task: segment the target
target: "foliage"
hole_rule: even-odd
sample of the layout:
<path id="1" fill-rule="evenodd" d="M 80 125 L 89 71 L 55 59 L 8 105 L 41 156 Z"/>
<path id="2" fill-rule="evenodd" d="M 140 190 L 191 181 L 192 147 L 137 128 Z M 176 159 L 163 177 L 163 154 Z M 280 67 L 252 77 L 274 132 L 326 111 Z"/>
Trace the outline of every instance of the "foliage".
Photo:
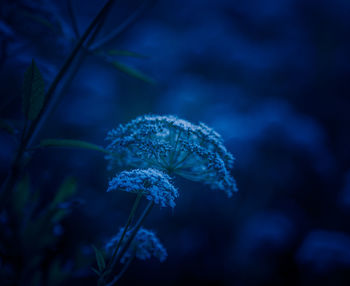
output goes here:
<path id="1" fill-rule="evenodd" d="M 24 75 L 23 92 L 23 111 L 27 119 L 33 120 L 37 117 L 43 105 L 45 96 L 44 81 L 42 76 L 38 68 L 32 59 L 32 64 L 26 71 Z"/>

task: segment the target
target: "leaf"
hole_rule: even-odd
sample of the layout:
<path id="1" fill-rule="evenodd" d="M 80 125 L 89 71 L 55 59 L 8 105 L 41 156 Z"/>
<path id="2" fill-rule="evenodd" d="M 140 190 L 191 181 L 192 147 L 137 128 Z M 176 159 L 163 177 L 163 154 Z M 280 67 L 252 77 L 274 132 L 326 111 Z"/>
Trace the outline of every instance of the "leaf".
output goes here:
<path id="1" fill-rule="evenodd" d="M 58 209 L 52 214 L 51 221 L 52 223 L 56 223 L 60 222 L 63 218 L 67 216 L 69 212 L 65 209 Z"/>
<path id="2" fill-rule="evenodd" d="M 112 61 L 111 63 L 115 68 L 124 73 L 130 76 L 138 79 L 150 84 L 155 84 L 156 82 L 151 78 L 139 71 L 133 68 L 127 66 L 116 61 Z"/>
<path id="3" fill-rule="evenodd" d="M 101 274 L 98 270 L 93 267 L 89 268 L 99 276 L 101 275 Z"/>
<path id="4" fill-rule="evenodd" d="M 21 214 L 23 209 L 28 201 L 30 197 L 29 182 L 29 177 L 27 174 L 17 185 L 15 190 L 13 194 L 13 206 L 15 211 L 19 214 Z"/>
<path id="5" fill-rule="evenodd" d="M 107 52 L 109 56 L 126 56 L 138 58 L 148 58 L 147 56 L 133 52 L 125 50 L 116 50 L 112 49 Z"/>
<path id="6" fill-rule="evenodd" d="M 44 103 L 45 93 L 44 81 L 42 76 L 33 59 L 32 64 L 28 67 L 24 75 L 23 92 L 23 111 L 27 119 L 34 120 L 38 115 Z"/>
<path id="7" fill-rule="evenodd" d="M 72 177 L 68 177 L 62 184 L 56 194 L 52 202 L 51 203 L 50 207 L 53 208 L 57 207 L 57 205 L 65 201 L 76 193 L 77 187 L 76 180 Z"/>
<path id="8" fill-rule="evenodd" d="M 43 17 L 42 16 L 33 14 L 26 11 L 22 11 L 19 13 L 23 15 L 23 16 L 28 18 L 34 22 L 38 23 L 46 27 L 55 33 L 59 33 L 59 29 L 56 28 L 53 24 Z"/>
<path id="9" fill-rule="evenodd" d="M 46 139 L 41 141 L 38 147 L 65 147 L 76 148 L 87 149 L 101 152 L 109 154 L 109 152 L 102 147 L 91 143 L 79 140 L 63 139 Z"/>
<path id="10" fill-rule="evenodd" d="M 1 129 L 12 135 L 16 134 L 16 130 L 8 121 L 4 119 L 0 119 L 0 129 Z"/>
<path id="11" fill-rule="evenodd" d="M 55 286 L 62 285 L 64 281 L 68 278 L 68 273 L 65 272 L 60 261 L 61 260 L 55 259 L 51 264 L 48 273 L 48 281 L 49 281 L 48 285 L 53 286 Z"/>
<path id="12" fill-rule="evenodd" d="M 97 264 L 98 266 L 99 272 L 102 272 L 105 268 L 106 266 L 104 257 L 101 251 L 97 249 L 94 245 L 91 246 L 93 247 L 96 257 Z"/>
<path id="13" fill-rule="evenodd" d="M 40 271 L 36 271 L 33 275 L 32 273 L 32 277 L 29 284 L 30 286 L 34 286 L 41 285 L 42 277 L 42 272 Z"/>

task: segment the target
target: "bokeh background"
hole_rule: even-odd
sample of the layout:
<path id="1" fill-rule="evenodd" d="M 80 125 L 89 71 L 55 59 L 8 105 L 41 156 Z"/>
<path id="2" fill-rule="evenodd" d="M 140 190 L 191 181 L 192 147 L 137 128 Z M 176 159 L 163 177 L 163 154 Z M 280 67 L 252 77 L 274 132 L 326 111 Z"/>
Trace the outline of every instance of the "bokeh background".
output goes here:
<path id="1" fill-rule="evenodd" d="M 155 231 L 170 255 L 163 264 L 155 260 L 135 261 L 119 285 L 317 285 L 350 285 L 350 129 L 350 54 L 350 2 L 345 0 L 205 0 L 157 1 L 121 0 L 116 2 L 94 43 L 101 51 L 124 50 L 135 52 L 137 56 L 113 55 L 105 58 L 96 53 L 86 52 L 72 69 L 59 89 L 60 96 L 36 139 L 36 143 L 45 138 L 63 138 L 83 140 L 104 146 L 106 133 L 113 128 L 143 114 L 173 114 L 195 123 L 204 122 L 222 135 L 228 149 L 237 157 L 233 173 L 240 191 L 229 200 L 223 192 L 214 191 L 201 184 L 174 178 L 181 195 L 174 210 L 155 208 L 144 226 Z M 96 285 L 95 277 L 90 268 L 94 255 L 90 245 L 103 246 L 125 221 L 135 197 L 127 193 L 106 193 L 107 182 L 114 175 L 107 171 L 103 154 L 87 150 L 54 148 L 36 151 L 28 167 L 32 189 L 40 189 L 44 198 L 51 198 L 66 175 L 74 176 L 79 184 L 70 215 L 53 229 L 60 242 L 49 252 L 60 258 L 71 277 L 64 285 Z M 0 71 L 1 117 L 14 127 L 21 126 L 21 88 L 24 72 L 34 58 L 48 86 L 75 44 L 77 36 L 81 35 L 105 1 L 93 0 L 51 1 L 1 0 L 0 5 Z M 5 177 L 16 148 L 14 137 L 0 131 L 0 160 L 1 182 Z M 104 44 L 105 36 L 115 32 L 115 37 Z"/>

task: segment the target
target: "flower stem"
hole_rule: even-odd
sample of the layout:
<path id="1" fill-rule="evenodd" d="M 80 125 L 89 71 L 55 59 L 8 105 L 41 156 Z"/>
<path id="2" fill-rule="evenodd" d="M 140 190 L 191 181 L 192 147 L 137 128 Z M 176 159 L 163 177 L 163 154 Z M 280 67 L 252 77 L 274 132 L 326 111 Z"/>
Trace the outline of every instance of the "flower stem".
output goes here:
<path id="1" fill-rule="evenodd" d="M 154 202 L 152 201 L 150 201 L 143 212 L 132 230 L 131 234 L 130 235 L 126 241 L 122 248 L 117 254 L 110 268 L 111 273 L 115 267 L 116 263 L 121 259 L 129 247 L 132 241 L 143 223 L 145 219 L 150 212 L 154 204 Z"/>
<path id="2" fill-rule="evenodd" d="M 107 268 L 111 265 L 109 264 L 114 264 L 113 262 L 117 254 L 122 242 L 129 227 L 133 218 L 135 215 L 136 210 L 139 204 L 142 195 L 141 191 L 137 196 L 131 211 L 125 226 L 122 234 L 118 242 L 111 258 L 107 266 Z"/>
<path id="3" fill-rule="evenodd" d="M 142 197 L 142 193 L 140 192 L 137 196 L 133 205 L 126 223 L 122 234 L 114 250 L 111 258 L 107 264 L 106 270 L 103 272 L 99 279 L 98 284 L 99 285 L 104 285 L 105 276 L 106 277 L 110 274 L 115 265 L 114 261 L 122 242 L 129 227 L 133 218 L 134 218 L 136 211 Z"/>
<path id="4" fill-rule="evenodd" d="M 113 286 L 124 274 L 129 267 L 133 260 L 134 260 L 135 256 L 134 254 L 133 257 L 132 255 L 124 265 L 120 272 L 114 277 L 112 281 L 107 284 L 106 286 Z"/>

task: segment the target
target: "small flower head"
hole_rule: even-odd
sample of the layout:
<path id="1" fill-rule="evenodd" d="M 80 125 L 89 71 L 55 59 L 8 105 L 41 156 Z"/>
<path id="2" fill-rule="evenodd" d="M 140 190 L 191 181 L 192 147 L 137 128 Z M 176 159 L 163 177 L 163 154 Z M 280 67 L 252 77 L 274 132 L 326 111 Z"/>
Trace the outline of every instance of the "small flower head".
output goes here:
<path id="1" fill-rule="evenodd" d="M 167 254 L 166 250 L 152 231 L 145 229 L 141 227 L 132 241 L 128 249 L 125 253 L 121 260 L 122 264 L 131 257 L 136 256 L 138 259 L 143 260 L 149 259 L 152 256 L 156 257 L 161 262 L 165 261 Z M 106 245 L 106 252 L 111 254 L 119 241 L 124 230 L 124 228 L 121 228 L 118 234 L 114 237 Z M 125 233 L 124 242 L 130 237 L 131 231 Z M 123 242 L 121 245 L 123 246 Z"/>
<path id="2" fill-rule="evenodd" d="M 120 190 L 137 194 L 141 192 L 148 200 L 151 200 L 163 207 L 167 206 L 174 207 L 175 205 L 175 200 L 178 196 L 178 192 L 176 188 L 171 184 L 171 179 L 168 175 L 161 171 L 156 169 L 148 168 L 150 169 L 137 169 L 129 171 L 124 171 L 120 173 L 112 179 L 109 183 L 108 191 L 116 190 Z"/>
<path id="3" fill-rule="evenodd" d="M 212 129 L 202 123 L 195 125 L 187 121 L 178 118 L 174 116 L 165 116 L 147 115 L 138 118 L 109 132 L 107 138 L 110 142 L 108 149 L 113 155 L 106 157 L 112 162 L 110 166 L 117 165 L 125 166 L 125 165 L 142 167 L 145 168 L 150 167 L 160 169 L 170 173 L 175 173 L 188 179 L 205 183 L 216 189 L 225 190 L 229 197 L 237 190 L 235 181 L 231 175 L 230 170 L 233 166 L 234 158 L 227 150 L 223 144 L 221 136 Z"/>

